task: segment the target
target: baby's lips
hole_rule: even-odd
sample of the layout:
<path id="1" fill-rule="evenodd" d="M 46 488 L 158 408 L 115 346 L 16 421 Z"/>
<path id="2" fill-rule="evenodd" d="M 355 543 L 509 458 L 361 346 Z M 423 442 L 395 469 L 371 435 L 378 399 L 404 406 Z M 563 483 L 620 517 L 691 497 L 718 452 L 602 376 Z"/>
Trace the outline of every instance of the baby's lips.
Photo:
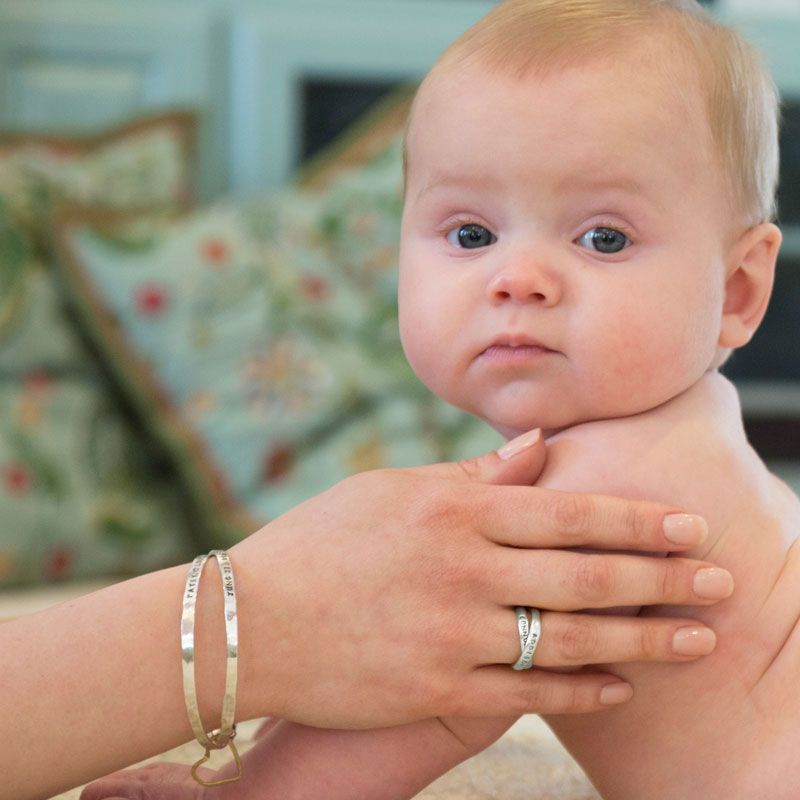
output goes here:
<path id="1" fill-rule="evenodd" d="M 492 347 L 537 347 L 549 351 L 553 350 L 545 344 L 524 333 L 502 333 L 497 336 L 484 348 L 484 352 Z"/>

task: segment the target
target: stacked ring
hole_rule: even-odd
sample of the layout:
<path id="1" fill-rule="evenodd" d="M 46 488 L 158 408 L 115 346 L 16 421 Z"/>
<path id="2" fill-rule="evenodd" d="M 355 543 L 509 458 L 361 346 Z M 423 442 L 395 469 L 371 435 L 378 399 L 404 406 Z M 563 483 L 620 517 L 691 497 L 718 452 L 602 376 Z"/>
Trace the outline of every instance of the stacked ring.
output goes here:
<path id="1" fill-rule="evenodd" d="M 535 608 L 528 609 L 519 606 L 515 608 L 517 617 L 520 646 L 520 656 L 512 668 L 518 671 L 532 668 L 534 654 L 541 636 L 541 616 L 539 610 Z M 531 614 L 531 620 L 528 619 L 528 610 Z"/>

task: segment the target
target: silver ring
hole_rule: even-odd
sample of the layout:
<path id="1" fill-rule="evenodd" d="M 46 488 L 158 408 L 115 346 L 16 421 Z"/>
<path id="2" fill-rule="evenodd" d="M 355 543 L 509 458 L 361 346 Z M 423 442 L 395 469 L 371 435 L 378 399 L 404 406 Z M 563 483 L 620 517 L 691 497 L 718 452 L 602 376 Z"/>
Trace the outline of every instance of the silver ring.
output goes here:
<path id="1" fill-rule="evenodd" d="M 517 618 L 521 655 L 512 668 L 518 671 L 532 668 L 534 654 L 541 636 L 541 618 L 540 611 L 535 608 L 515 607 Z M 531 621 L 528 620 L 528 610 L 531 614 Z"/>

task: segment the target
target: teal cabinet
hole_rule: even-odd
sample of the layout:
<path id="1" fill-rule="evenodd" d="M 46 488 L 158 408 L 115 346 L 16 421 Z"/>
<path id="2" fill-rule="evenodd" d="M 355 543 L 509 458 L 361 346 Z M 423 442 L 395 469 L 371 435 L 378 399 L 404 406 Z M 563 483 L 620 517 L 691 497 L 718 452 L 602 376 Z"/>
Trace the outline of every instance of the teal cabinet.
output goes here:
<path id="1" fill-rule="evenodd" d="M 297 163 L 297 130 L 303 78 L 310 75 L 381 76 L 397 81 L 420 78 L 446 44 L 495 4 L 491 1 L 467 0 L 267 0 L 244 2 L 229 0 L 4 0 L 0 5 L 0 128 L 72 133 L 98 130 L 156 110 L 190 106 L 203 112 L 199 143 L 201 195 L 207 199 L 229 191 L 253 191 L 282 182 Z"/>
<path id="2" fill-rule="evenodd" d="M 282 183 L 298 163 L 304 80 L 324 77 L 338 80 L 399 82 L 419 79 L 447 44 L 497 3 L 491 0 L 134 0 L 0 0 L 0 127 L 70 132 L 96 130 L 154 110 L 190 106 L 203 112 L 199 144 L 202 196 L 207 199 L 228 192 L 251 192 Z M 714 11 L 760 45 L 784 94 L 800 98 L 800 8 L 793 13 L 746 7 L 745 0 L 719 0 Z M 787 244 L 800 254 L 800 235 L 788 229 Z"/>

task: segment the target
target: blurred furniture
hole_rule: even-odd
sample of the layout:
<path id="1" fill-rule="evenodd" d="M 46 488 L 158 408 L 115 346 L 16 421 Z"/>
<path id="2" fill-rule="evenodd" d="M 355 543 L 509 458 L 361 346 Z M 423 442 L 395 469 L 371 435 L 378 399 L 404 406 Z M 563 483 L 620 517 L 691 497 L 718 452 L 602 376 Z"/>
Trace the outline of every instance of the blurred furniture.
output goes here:
<path id="1" fill-rule="evenodd" d="M 400 84 L 413 84 L 450 41 L 495 4 L 484 0 L 140 0 L 7 0 L 0 7 L 0 252 L 0 310 L 0 408 L 10 424 L 0 429 L 5 497 L 15 510 L 3 510 L 11 550 L 0 545 L 0 585 L 17 564 L 17 579 L 82 577 L 168 562 L 206 545 L 229 542 L 352 470 L 433 460 L 477 452 L 490 442 L 484 429 L 423 395 L 404 363 L 395 331 L 393 272 L 400 214 L 399 141 L 407 101 L 390 94 L 365 121 L 350 127 L 356 114 Z M 800 489 L 800 54 L 800 16 L 728 10 L 720 3 L 716 12 L 760 46 L 786 99 L 780 213 L 786 239 L 771 308 L 755 340 L 725 367 L 741 389 L 746 424 L 753 443 L 772 468 Z M 61 541 L 58 525 L 81 541 L 79 550 Z M 36 549 L 23 573 L 18 567 L 32 541 Z M 197 155 L 197 182 L 186 167 L 191 152 Z M 101 553 L 106 560 L 77 569 L 89 555 Z M 180 523 L 177 507 L 185 503 L 191 521 Z M 210 207 L 207 202 L 227 193 L 229 201 Z M 75 474 L 87 475 L 75 493 Z"/>
<path id="2" fill-rule="evenodd" d="M 297 168 L 301 146 L 303 81 L 312 78 L 370 83 L 418 80 L 448 43 L 495 4 L 484 0 L 305 0 L 255 0 L 251 2 L 167 0 L 6 0 L 0 8 L 0 128 L 70 131 L 97 129 L 158 108 L 195 107 L 204 112 L 200 132 L 201 195 L 207 198 L 226 191 L 241 192 L 278 186 Z"/>

